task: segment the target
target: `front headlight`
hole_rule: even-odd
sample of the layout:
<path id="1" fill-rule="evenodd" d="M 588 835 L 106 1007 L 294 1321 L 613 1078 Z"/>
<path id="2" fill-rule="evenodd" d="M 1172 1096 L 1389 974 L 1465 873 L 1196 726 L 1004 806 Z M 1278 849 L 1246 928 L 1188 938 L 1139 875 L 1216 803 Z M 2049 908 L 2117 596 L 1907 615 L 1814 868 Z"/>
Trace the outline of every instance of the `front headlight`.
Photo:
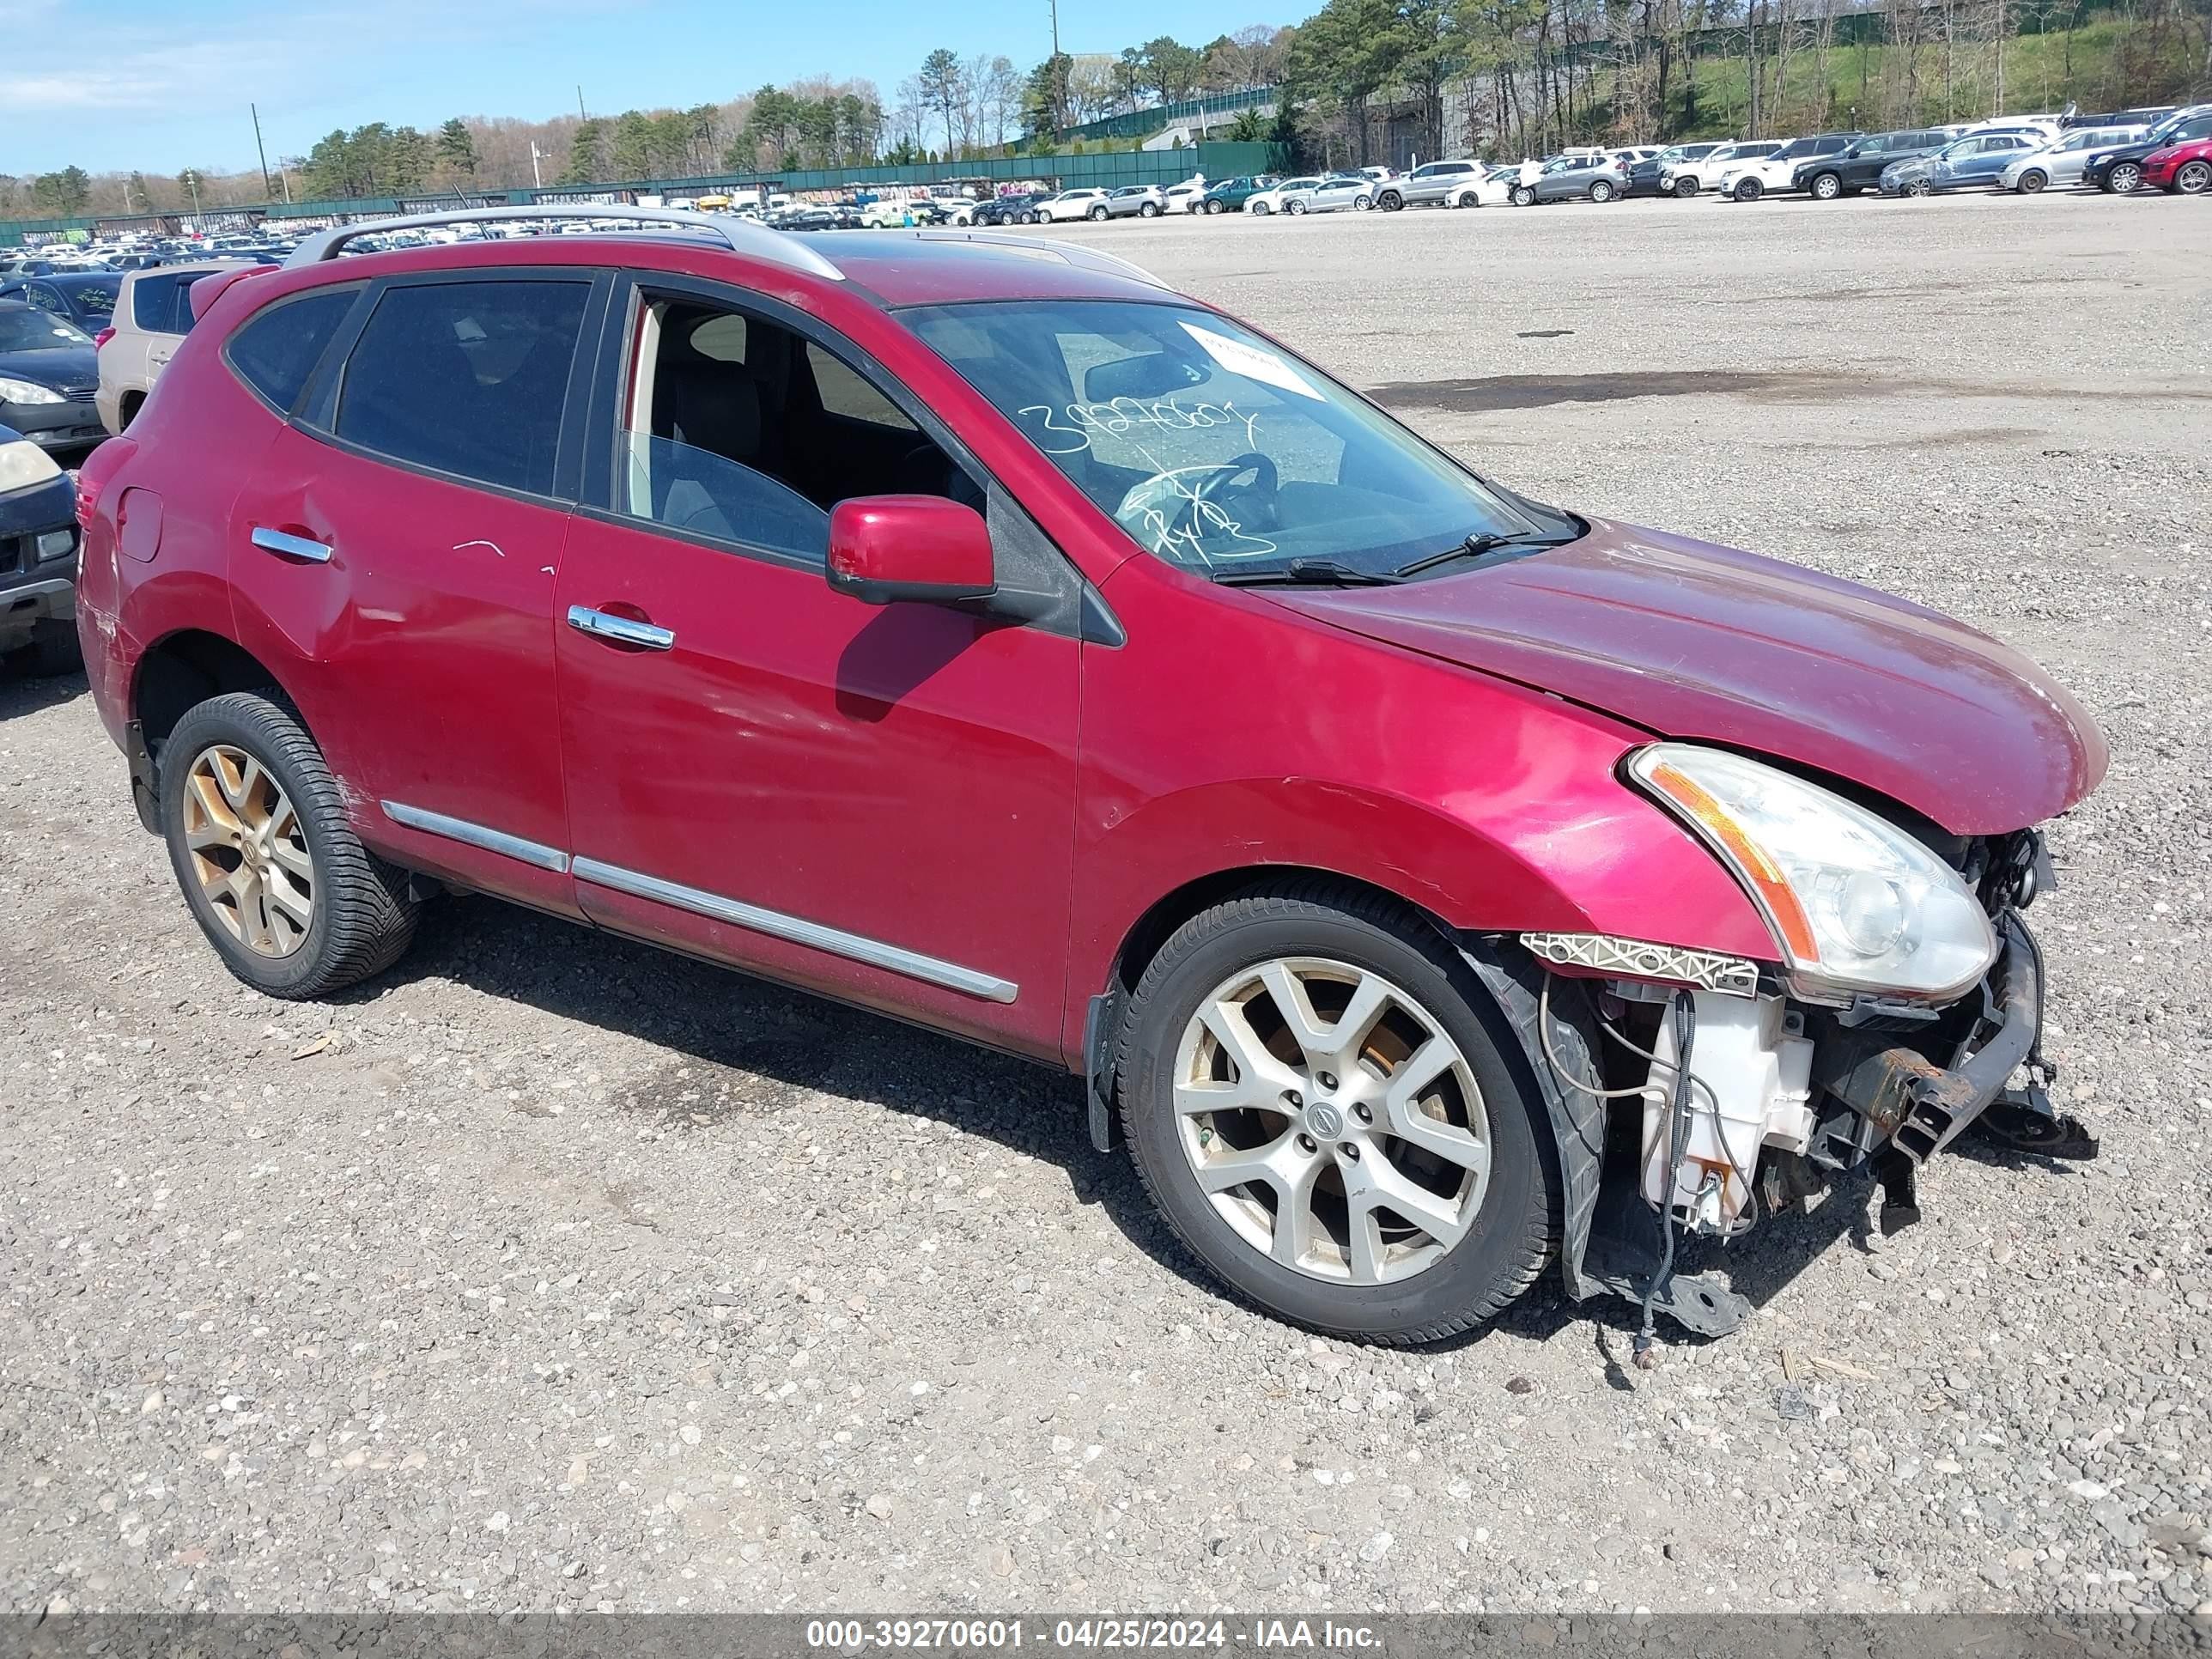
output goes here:
<path id="1" fill-rule="evenodd" d="M 24 439 L 0 444 L 0 494 L 46 483 L 61 473 L 58 464 L 37 446 Z M 9 383 L 0 381 L 0 388 Z"/>
<path id="2" fill-rule="evenodd" d="M 46 386 L 21 380 L 0 377 L 0 403 L 15 403 L 27 404 L 58 404 L 65 401 L 62 394 Z"/>
<path id="3" fill-rule="evenodd" d="M 1873 992 L 1942 1001 L 1978 982 L 1994 959 L 1997 944 L 1987 915 L 1956 872 L 1915 837 L 1863 807 L 1776 768 L 1729 752 L 1663 742 L 1638 751 L 1629 764 L 1629 774 L 1698 836 L 1729 868 L 1764 913 L 1801 994 L 1821 999 Z"/>

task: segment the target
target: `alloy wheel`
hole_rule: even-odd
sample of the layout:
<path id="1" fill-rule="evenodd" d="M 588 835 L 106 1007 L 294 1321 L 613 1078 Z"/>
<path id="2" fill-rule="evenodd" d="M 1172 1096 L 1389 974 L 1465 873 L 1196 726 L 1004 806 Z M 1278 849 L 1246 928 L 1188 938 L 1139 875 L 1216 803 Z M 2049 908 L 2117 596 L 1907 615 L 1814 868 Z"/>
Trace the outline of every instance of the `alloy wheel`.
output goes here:
<path id="1" fill-rule="evenodd" d="M 2176 173 L 2174 184 L 2179 192 L 2192 194 L 2204 192 L 2212 184 L 2212 162 L 2197 161 L 2186 164 Z"/>
<path id="2" fill-rule="evenodd" d="M 233 936 L 258 955 L 279 958 L 291 955 L 306 939 L 314 915 L 315 870 L 300 816 L 275 776 L 244 749 L 217 744 L 201 751 L 190 766 L 184 788 L 184 833 L 192 870 L 209 907 Z"/>
<path id="3" fill-rule="evenodd" d="M 1835 199 L 1840 191 L 1840 182 L 1835 174 L 1821 173 L 1812 180 L 1811 193 L 1815 199 L 1827 201 Z"/>
<path id="4" fill-rule="evenodd" d="M 2133 192 L 2141 183 L 2141 167 L 2133 162 L 2123 162 L 2112 166 L 2107 175 L 2108 187 L 2112 193 L 2124 195 Z"/>
<path id="5" fill-rule="evenodd" d="M 1589 192 L 1590 198 L 1594 203 L 1601 204 L 1607 203 L 1612 198 L 1613 192 L 1612 186 L 1602 179 L 1592 183 Z"/>
<path id="6" fill-rule="evenodd" d="M 1932 184 L 1925 179 L 1914 180 L 1907 185 L 1905 194 L 1914 198 L 1927 198 L 1933 194 Z"/>
<path id="7" fill-rule="evenodd" d="M 1468 1061 L 1438 1019 L 1405 990 L 1378 973 L 1325 957 L 1285 957 L 1238 970 L 1202 999 L 1181 1041 L 1173 1073 L 1176 1139 L 1211 1206 L 1247 1244 L 1281 1265 L 1321 1279 L 1367 1285 L 1403 1280 L 1436 1266 L 1469 1235 L 1488 1188 L 1492 1163 L 1488 1115 Z"/>

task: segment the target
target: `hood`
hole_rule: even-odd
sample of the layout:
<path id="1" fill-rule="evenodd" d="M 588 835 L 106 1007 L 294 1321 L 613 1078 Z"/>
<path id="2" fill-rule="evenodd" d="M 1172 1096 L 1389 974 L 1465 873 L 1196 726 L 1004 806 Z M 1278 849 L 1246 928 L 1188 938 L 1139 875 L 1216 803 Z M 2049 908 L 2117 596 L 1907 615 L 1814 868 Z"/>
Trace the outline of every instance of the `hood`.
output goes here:
<path id="1" fill-rule="evenodd" d="M 0 376 L 26 380 L 58 391 L 90 391 L 99 384 L 96 349 L 88 345 L 15 351 L 0 351 Z"/>
<path id="2" fill-rule="evenodd" d="M 2045 821 L 2085 796 L 2103 775 L 2109 757 L 2102 736 L 2073 699 L 2027 659 L 1978 631 L 1906 601 L 1778 561 L 1637 527 L 1595 521 L 1581 541 L 1472 572 L 1389 587 L 1267 589 L 1270 597 L 1338 627 L 1564 696 L 1668 737 L 1708 741 L 1765 754 L 1844 778 L 1899 801 L 1955 835 L 2002 833 Z"/>

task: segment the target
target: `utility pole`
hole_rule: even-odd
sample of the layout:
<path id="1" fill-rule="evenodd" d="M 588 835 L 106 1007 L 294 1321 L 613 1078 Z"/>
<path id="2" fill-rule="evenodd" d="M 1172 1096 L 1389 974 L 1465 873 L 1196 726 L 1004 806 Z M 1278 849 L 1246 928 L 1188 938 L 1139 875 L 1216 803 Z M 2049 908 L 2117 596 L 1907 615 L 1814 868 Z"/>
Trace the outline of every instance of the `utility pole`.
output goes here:
<path id="1" fill-rule="evenodd" d="M 1052 57 L 1056 59 L 1060 54 L 1060 41 L 1057 27 L 1057 0 L 1048 0 L 1051 25 Z"/>
<path id="2" fill-rule="evenodd" d="M 268 200 L 274 192 L 267 164 L 265 151 L 258 117 L 258 106 L 251 102 L 249 107 L 256 136 L 257 149 L 264 186 L 264 200 Z"/>
<path id="3" fill-rule="evenodd" d="M 542 188 L 542 179 L 539 164 L 541 158 L 541 151 L 533 139 L 530 143 L 530 153 L 532 167 L 533 187 Z"/>
<path id="4" fill-rule="evenodd" d="M 586 112 L 583 89 L 580 84 L 576 87 L 580 122 L 589 119 Z"/>

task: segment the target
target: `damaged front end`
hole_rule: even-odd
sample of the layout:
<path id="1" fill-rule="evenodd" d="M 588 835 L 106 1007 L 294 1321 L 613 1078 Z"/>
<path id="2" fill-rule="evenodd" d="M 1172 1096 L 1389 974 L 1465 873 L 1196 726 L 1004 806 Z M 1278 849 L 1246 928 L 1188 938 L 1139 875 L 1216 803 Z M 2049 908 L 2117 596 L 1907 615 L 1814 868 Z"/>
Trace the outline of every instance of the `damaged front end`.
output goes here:
<path id="1" fill-rule="evenodd" d="M 1731 1241 L 1777 1215 L 1803 1210 L 1832 1185 L 1871 1176 L 1883 1185 L 1885 1232 L 1917 1218 L 1917 1171 L 1972 1127 L 2043 1157 L 2094 1158 L 2095 1140 L 2048 1102 L 2051 1067 L 2040 1053 L 2044 975 L 2040 951 L 2020 913 L 2053 882 L 2041 835 L 2028 831 L 1955 842 L 1942 848 L 1962 892 L 1971 894 L 1990 928 L 1985 966 L 1972 984 L 1945 996 L 1850 992 L 1826 976 L 1774 963 L 1601 935 L 1546 933 L 1465 942 L 1468 959 L 1519 1025 L 1553 1121 L 1566 1200 L 1562 1270 L 1571 1296 L 1620 1293 L 1644 1307 L 1644 1354 L 1656 1312 L 1709 1336 L 1733 1331 L 1750 1309 L 1719 1269 L 1675 1270 L 1688 1240 Z"/>

